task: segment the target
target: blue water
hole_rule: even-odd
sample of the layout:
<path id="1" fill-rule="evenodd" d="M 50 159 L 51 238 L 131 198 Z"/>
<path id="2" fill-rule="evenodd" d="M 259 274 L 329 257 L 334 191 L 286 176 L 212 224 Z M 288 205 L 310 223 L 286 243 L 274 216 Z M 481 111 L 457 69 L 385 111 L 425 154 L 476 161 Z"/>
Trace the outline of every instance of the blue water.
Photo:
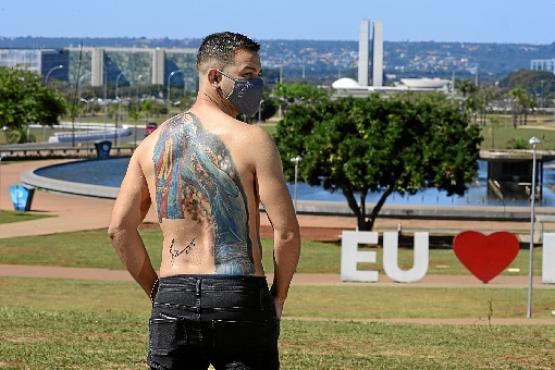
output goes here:
<path id="1" fill-rule="evenodd" d="M 417 204 L 440 205 L 481 205 L 528 206 L 529 202 L 525 199 L 510 199 L 500 200 L 493 196 L 487 194 L 487 161 L 478 161 L 479 169 L 478 177 L 474 180 L 464 196 L 447 196 L 446 192 L 432 188 L 424 189 L 413 195 L 401 195 L 397 193 L 392 194 L 387 200 L 387 204 Z M 105 160 L 91 160 L 75 162 L 38 170 L 34 172 L 38 175 L 56 179 L 104 186 L 119 187 L 122 181 L 129 162 L 129 158 L 117 158 Z M 341 192 L 331 193 L 320 187 L 310 186 L 304 183 L 299 183 L 297 189 L 297 200 L 345 201 L 345 199 Z M 543 198 L 537 206 L 555 206 L 555 193 L 547 186 L 543 186 Z M 547 167 L 554 162 L 544 164 L 544 184 L 555 184 L 555 170 Z M 377 201 L 381 193 L 368 193 L 367 203 L 373 203 Z M 294 194 L 294 186 L 291 182 L 288 186 L 291 194 Z"/>

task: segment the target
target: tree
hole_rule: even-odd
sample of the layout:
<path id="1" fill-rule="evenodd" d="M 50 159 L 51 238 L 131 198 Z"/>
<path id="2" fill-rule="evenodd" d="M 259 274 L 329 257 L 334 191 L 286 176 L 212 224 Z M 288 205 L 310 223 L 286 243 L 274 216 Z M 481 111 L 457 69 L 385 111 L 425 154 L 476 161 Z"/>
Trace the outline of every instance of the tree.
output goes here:
<path id="1" fill-rule="evenodd" d="M 272 93 L 272 96 L 277 99 L 283 114 L 285 114 L 289 106 L 296 103 L 309 102 L 314 102 L 321 99 L 325 99 L 329 97 L 329 92 L 323 89 L 321 89 L 305 83 L 280 83 L 282 84 L 277 84 Z"/>
<path id="2" fill-rule="evenodd" d="M 510 91 L 509 95 L 513 100 L 513 125 L 516 129 L 517 122 L 526 125 L 529 112 L 535 106 L 534 101 L 527 91 L 521 86 L 517 86 Z"/>
<path id="3" fill-rule="evenodd" d="M 0 67 L 0 125 L 8 127 L 8 131 L 16 131 L 21 132 L 21 128 L 30 123 L 36 123 L 52 125 L 58 123 L 58 117 L 66 112 L 66 106 L 65 101 L 62 96 L 42 84 L 40 76 L 32 72 L 4 67 Z M 13 134 L 8 133 L 8 137 L 18 138 L 19 141 L 24 140 L 25 135 Z"/>
<path id="4" fill-rule="evenodd" d="M 486 120 L 486 115 L 490 109 L 490 104 L 501 96 L 499 89 L 494 85 L 486 84 L 479 87 L 476 93 L 477 102 L 477 106 L 480 118 L 480 123 L 485 126 Z"/>
<path id="5" fill-rule="evenodd" d="M 501 80 L 499 86 L 510 90 L 517 87 L 522 87 L 530 94 L 549 99 L 550 98 L 555 97 L 555 76 L 553 73 L 545 71 L 520 70 L 511 73 Z"/>
<path id="6" fill-rule="evenodd" d="M 422 95 L 402 94 L 383 97 L 375 94 L 365 98 L 339 98 L 334 100 L 320 98 L 315 101 L 292 105 L 277 126 L 276 142 L 282 156 L 286 177 L 293 178 L 294 165 L 287 159 L 300 155 L 304 158 L 299 165 L 299 172 L 302 179 L 310 185 L 319 185 L 330 191 L 341 191 L 346 198 L 349 206 L 356 216 L 359 230 L 371 230 L 380 211 L 389 196 L 394 192 L 413 194 L 425 187 L 435 187 L 445 191 L 450 195 L 457 194 L 462 195 L 476 174 L 481 139 L 479 126 L 469 124 L 468 117 L 459 106 L 442 95 Z M 368 193 L 382 191 L 380 198 L 368 214 L 366 199 Z"/>

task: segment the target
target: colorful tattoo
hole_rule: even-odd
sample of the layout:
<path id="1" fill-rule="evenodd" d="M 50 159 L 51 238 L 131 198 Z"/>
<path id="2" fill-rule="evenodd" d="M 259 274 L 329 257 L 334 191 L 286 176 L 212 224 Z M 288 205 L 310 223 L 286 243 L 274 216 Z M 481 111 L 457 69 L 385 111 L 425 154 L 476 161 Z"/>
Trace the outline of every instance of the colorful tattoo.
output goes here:
<path id="1" fill-rule="evenodd" d="M 240 275 L 251 274 L 255 272 L 252 256 L 252 244 L 248 234 L 248 213 L 246 197 L 229 151 L 223 142 L 218 136 L 205 131 L 199 119 L 193 113 L 187 112 L 174 117 L 162 128 L 152 158 L 154 162 L 156 179 L 156 199 L 159 223 L 164 219 L 188 219 L 201 223 L 205 222 L 213 226 L 215 243 L 213 251 L 216 269 L 216 273 L 223 274 Z"/>

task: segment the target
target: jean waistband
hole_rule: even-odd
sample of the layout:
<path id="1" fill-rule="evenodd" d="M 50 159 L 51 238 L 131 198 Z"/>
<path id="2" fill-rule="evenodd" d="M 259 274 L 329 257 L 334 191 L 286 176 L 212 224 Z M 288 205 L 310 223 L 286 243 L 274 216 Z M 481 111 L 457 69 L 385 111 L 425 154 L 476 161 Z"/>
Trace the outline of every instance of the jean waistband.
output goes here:
<path id="1" fill-rule="evenodd" d="M 268 287 L 267 281 L 265 276 L 245 275 L 233 275 L 211 274 L 178 274 L 176 275 L 166 276 L 159 279 L 161 286 L 168 285 L 179 285 L 183 286 L 192 285 L 199 285 L 207 287 L 214 286 L 231 286 L 238 285 L 246 287 L 255 288 Z"/>

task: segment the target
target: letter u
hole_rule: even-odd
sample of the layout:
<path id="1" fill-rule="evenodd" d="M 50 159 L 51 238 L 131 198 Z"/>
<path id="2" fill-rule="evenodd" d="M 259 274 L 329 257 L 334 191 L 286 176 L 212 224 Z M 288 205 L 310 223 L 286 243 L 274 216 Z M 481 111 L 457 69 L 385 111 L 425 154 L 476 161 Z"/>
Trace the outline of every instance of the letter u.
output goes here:
<path id="1" fill-rule="evenodd" d="M 394 281 L 406 283 L 415 282 L 423 278 L 427 272 L 429 264 L 429 232 L 418 232 L 414 233 L 414 260 L 413 267 L 409 270 L 401 270 L 398 265 L 398 232 L 384 232 L 383 237 L 383 264 L 384 270 L 388 277 Z"/>

